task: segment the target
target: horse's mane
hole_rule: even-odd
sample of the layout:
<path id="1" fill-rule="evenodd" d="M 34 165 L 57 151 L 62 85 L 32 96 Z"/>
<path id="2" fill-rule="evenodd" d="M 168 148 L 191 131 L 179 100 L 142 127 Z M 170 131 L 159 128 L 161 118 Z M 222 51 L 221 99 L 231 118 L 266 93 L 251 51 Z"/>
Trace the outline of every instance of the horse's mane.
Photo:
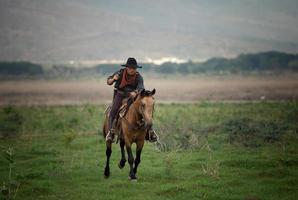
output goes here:
<path id="1" fill-rule="evenodd" d="M 153 96 L 155 93 L 155 89 L 151 90 L 153 91 L 143 89 L 143 91 L 142 89 L 139 93 L 140 96 L 141 94 L 141 97 L 148 96 Z"/>
<path id="2" fill-rule="evenodd" d="M 152 94 L 150 90 L 147 90 L 143 91 L 143 94 L 141 91 L 141 96 L 151 96 Z"/>

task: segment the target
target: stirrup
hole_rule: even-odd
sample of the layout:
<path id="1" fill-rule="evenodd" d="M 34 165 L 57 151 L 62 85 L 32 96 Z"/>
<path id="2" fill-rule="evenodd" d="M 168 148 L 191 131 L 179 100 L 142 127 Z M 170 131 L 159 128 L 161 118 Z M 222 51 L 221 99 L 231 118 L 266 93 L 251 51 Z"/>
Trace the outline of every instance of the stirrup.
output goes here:
<path id="1" fill-rule="evenodd" d="M 147 133 L 149 134 L 149 138 L 148 141 L 153 143 L 154 142 L 158 141 L 159 139 L 159 137 L 154 130 L 151 130 Z M 153 139 L 152 137 L 154 134 L 155 138 Z"/>

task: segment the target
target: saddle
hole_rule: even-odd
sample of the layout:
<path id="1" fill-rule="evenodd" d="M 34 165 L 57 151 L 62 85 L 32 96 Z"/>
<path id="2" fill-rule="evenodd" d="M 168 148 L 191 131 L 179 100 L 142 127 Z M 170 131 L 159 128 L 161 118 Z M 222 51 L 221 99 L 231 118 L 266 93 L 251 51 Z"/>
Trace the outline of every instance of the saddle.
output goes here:
<path id="1" fill-rule="evenodd" d="M 123 99 L 121 107 L 120 107 L 114 120 L 114 123 L 117 124 L 117 123 L 121 117 L 122 119 L 126 114 L 130 106 L 133 102 L 133 100 L 129 97 L 124 99 Z M 104 113 L 107 115 L 108 119 L 110 114 L 111 109 L 111 105 L 108 105 Z"/>
<path id="2" fill-rule="evenodd" d="M 117 116 L 118 116 L 117 119 L 122 118 L 125 116 L 131 104 L 133 103 L 131 98 L 129 97 L 127 98 L 125 98 L 122 103 L 122 105 L 119 110 Z"/>
<path id="3" fill-rule="evenodd" d="M 116 128 L 116 130 L 120 128 L 120 126 L 119 119 L 123 118 L 126 114 L 130 106 L 133 102 L 133 100 L 129 97 L 127 98 L 125 98 L 122 102 L 122 104 L 116 115 L 116 116 L 113 122 L 113 126 L 111 126 Z M 112 105 L 108 105 L 104 112 L 107 116 L 109 118 Z M 116 143 L 118 143 L 119 139 L 119 137 L 122 137 L 121 130 L 119 134 L 117 130 L 115 133 L 117 137 Z"/>

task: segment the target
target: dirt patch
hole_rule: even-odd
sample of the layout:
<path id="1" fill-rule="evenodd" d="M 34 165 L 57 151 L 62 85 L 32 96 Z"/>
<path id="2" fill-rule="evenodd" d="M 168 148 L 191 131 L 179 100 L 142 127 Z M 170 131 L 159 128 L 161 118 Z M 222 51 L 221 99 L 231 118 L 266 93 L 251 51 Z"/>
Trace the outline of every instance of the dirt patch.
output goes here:
<path id="1" fill-rule="evenodd" d="M 262 77 L 198 77 L 156 78 L 145 78 L 145 85 L 147 89 L 157 88 L 156 98 L 158 102 L 194 102 L 204 100 L 211 100 L 215 101 L 219 100 L 238 101 L 247 100 L 245 101 L 256 100 L 298 100 L 298 76 Z M 21 80 L 23 81 L 2 81 L 0 85 L 0 105 L 57 105 L 80 104 L 106 104 L 111 102 L 113 87 L 106 85 L 106 80 L 91 80 L 69 81 Z"/>

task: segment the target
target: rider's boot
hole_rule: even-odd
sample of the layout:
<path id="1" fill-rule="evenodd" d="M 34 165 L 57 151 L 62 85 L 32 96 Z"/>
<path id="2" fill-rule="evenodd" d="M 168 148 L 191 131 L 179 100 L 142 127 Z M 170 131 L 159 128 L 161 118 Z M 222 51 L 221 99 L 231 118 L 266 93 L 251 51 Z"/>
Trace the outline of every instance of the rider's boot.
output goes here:
<path id="1" fill-rule="evenodd" d="M 111 128 L 108 132 L 105 139 L 106 139 L 106 142 L 110 143 L 114 143 L 115 141 L 115 129 Z"/>

